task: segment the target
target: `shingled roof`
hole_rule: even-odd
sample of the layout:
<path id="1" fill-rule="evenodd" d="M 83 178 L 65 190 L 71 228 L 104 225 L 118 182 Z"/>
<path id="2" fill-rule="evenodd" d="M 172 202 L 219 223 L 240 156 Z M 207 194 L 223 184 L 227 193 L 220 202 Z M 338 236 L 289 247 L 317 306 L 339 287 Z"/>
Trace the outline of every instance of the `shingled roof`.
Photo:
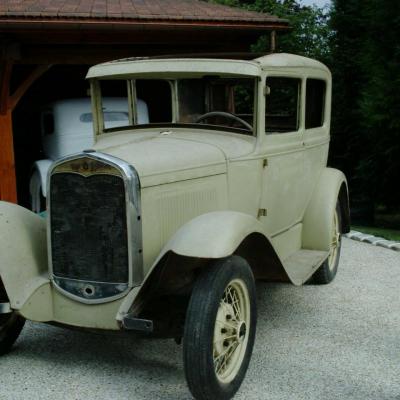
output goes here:
<path id="1" fill-rule="evenodd" d="M 273 15 L 248 11 L 198 0 L 0 0 L 0 24 L 17 20 L 57 20 L 61 21 L 72 20 L 76 22 L 122 22 L 129 23 L 164 22 L 170 24 L 175 23 L 192 23 L 204 21 L 211 23 L 224 23 L 228 22 L 267 25 L 272 24 L 282 28 L 287 27 L 287 22 Z"/>

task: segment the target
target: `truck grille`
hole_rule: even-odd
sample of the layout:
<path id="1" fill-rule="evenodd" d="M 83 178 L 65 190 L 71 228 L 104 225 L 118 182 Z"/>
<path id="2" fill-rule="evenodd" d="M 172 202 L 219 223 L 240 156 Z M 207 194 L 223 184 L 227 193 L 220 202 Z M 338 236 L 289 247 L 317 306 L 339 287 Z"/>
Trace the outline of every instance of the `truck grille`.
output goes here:
<path id="1" fill-rule="evenodd" d="M 110 175 L 96 175 L 85 177 L 72 173 L 59 173 L 52 176 L 51 181 L 51 192 L 52 262 L 54 276 L 80 280 L 116 283 L 128 283 L 128 249 L 124 183 L 121 177 Z"/>

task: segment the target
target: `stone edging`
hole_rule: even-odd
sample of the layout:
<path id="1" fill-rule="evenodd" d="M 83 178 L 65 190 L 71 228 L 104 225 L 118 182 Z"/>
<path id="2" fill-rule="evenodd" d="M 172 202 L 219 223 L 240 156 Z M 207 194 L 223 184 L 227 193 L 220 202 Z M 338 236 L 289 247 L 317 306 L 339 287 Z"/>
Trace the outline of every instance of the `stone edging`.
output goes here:
<path id="1" fill-rule="evenodd" d="M 367 234 L 352 230 L 348 234 L 344 235 L 345 237 L 358 241 L 371 244 L 377 246 L 383 247 L 389 249 L 400 252 L 400 242 L 398 242 L 387 240 L 381 237 L 377 237 L 369 234 Z"/>

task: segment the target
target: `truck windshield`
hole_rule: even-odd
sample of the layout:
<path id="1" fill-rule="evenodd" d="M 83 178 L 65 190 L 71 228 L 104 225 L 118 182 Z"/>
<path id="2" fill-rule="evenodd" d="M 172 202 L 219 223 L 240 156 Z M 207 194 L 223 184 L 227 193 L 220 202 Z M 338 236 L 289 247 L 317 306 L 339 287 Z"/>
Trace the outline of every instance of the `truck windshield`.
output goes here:
<path id="1" fill-rule="evenodd" d="M 172 79 L 146 79 L 107 81 L 100 81 L 101 97 L 117 96 L 126 98 L 126 103 L 130 109 L 129 118 L 124 121 L 118 121 L 118 128 L 135 128 L 155 125 L 176 126 L 189 125 L 193 127 L 234 131 L 243 134 L 253 135 L 256 82 L 255 78 L 229 78 L 214 76 L 206 76 L 198 78 Z M 102 110 L 103 132 L 109 131 L 106 121 L 110 117 L 101 105 L 97 109 Z M 112 127 L 113 132 L 116 127 Z"/>

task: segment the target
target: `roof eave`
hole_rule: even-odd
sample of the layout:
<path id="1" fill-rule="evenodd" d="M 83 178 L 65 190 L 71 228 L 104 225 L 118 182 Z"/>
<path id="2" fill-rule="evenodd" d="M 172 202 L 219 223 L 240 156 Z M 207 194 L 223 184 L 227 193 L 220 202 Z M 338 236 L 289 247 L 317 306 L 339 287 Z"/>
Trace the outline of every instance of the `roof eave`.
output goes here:
<path id="1" fill-rule="evenodd" d="M 140 29 L 144 27 L 156 27 L 193 28 L 213 28 L 220 27 L 251 30 L 289 30 L 289 21 L 277 18 L 256 18 L 249 20 L 245 20 L 238 18 L 221 18 L 217 20 L 193 19 L 188 18 L 163 20 L 151 18 L 125 19 L 111 18 L 41 18 L 19 17 L 0 17 L 0 31 L 18 29 L 59 29 L 60 27 L 73 30 L 83 30 L 86 28 L 94 29 L 97 25 L 103 30 Z"/>

